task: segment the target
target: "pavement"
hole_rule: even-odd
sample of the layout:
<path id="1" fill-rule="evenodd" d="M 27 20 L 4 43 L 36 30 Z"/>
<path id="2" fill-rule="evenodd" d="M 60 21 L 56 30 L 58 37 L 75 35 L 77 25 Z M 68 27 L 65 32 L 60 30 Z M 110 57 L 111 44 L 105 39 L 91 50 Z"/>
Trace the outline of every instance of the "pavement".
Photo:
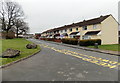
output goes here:
<path id="1" fill-rule="evenodd" d="M 41 46 L 41 52 L 32 57 L 20 62 L 7 67 L 2 69 L 2 80 L 5 81 L 118 81 L 119 76 L 118 75 L 119 67 L 118 67 L 120 64 L 118 61 L 119 56 L 114 56 L 110 54 L 106 54 L 98 52 L 85 50 L 81 49 L 74 48 L 62 45 L 58 45 L 56 44 L 38 40 L 32 39 L 28 39 L 31 41 Z"/>
<path id="2" fill-rule="evenodd" d="M 92 48 L 84 47 L 77 45 L 73 45 L 61 43 L 56 42 L 46 41 L 47 42 L 59 45 L 68 46 L 69 47 L 81 49 L 89 51 L 100 52 L 101 53 L 113 55 L 120 56 L 120 52 L 118 51 L 115 51 L 105 50 Z M 119 46 L 118 45 L 118 49 L 119 51 Z M 45 40 L 40 40 L 43 41 Z"/>

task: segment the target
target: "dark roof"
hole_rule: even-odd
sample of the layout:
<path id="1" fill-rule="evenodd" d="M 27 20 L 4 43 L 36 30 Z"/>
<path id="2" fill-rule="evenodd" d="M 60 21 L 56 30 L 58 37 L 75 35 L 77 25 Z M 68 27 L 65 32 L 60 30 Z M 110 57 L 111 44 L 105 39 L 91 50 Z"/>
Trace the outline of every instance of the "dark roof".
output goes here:
<path id="1" fill-rule="evenodd" d="M 75 23 L 73 23 L 69 25 L 67 25 L 60 27 L 48 30 L 42 33 L 44 33 L 53 31 L 57 31 L 69 28 L 77 26 L 81 27 L 82 26 L 92 25 L 101 23 L 103 21 L 111 15 L 107 15 L 105 16 L 100 16 L 100 17 L 88 20 L 85 20 L 81 22 Z"/>
<path id="2" fill-rule="evenodd" d="M 86 35 L 96 35 L 101 31 L 90 31 L 85 34 Z"/>
<path id="3" fill-rule="evenodd" d="M 76 23 L 76 25 L 81 26 L 91 25 L 98 24 L 105 20 L 106 18 L 110 16 L 111 15 L 107 15 L 105 16 L 100 16 L 100 17 L 88 20 L 84 20 L 83 22 Z"/>
<path id="4" fill-rule="evenodd" d="M 73 32 L 69 35 L 75 35 L 80 32 Z"/>
<path id="5" fill-rule="evenodd" d="M 55 29 L 49 29 L 49 30 L 42 32 L 45 33 L 50 32 L 54 30 Z"/>

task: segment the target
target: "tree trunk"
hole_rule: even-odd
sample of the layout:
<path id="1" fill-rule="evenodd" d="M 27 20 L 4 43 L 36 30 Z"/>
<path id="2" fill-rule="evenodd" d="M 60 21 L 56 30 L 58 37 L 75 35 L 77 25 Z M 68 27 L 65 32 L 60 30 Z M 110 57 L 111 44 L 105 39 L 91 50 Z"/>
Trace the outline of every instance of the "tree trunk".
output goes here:
<path id="1" fill-rule="evenodd" d="M 10 31 L 6 30 L 6 39 L 9 39 L 8 32 Z"/>
<path id="2" fill-rule="evenodd" d="M 18 26 L 17 28 L 17 32 L 16 33 L 18 39 L 18 34 L 19 36 L 18 31 Z"/>

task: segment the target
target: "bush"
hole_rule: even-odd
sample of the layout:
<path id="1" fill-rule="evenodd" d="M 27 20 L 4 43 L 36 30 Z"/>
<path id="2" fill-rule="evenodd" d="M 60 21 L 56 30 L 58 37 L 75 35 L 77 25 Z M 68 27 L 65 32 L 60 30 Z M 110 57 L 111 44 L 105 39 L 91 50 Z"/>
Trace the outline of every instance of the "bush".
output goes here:
<path id="1" fill-rule="evenodd" d="M 80 40 L 79 43 L 80 46 L 94 46 L 95 43 L 98 43 L 98 45 L 101 45 L 101 39 L 91 39 L 87 40 Z"/>
<path id="2" fill-rule="evenodd" d="M 40 38 L 40 40 L 45 40 L 47 38 Z"/>
<path id="3" fill-rule="evenodd" d="M 15 33 L 11 31 L 7 32 L 9 33 L 5 32 L 2 32 L 2 38 L 8 39 L 12 39 L 15 38 Z"/>
<path id="4" fill-rule="evenodd" d="M 78 44 L 78 40 L 74 38 L 64 38 L 60 41 L 62 41 L 62 43 L 68 44 L 77 45 Z"/>
<path id="5" fill-rule="evenodd" d="M 50 41 L 57 42 L 61 43 L 61 39 L 59 38 L 60 39 L 52 38 L 40 38 L 40 40 Z"/>
<path id="6" fill-rule="evenodd" d="M 119 45 L 120 43 L 120 36 L 119 38 Z"/>
<path id="7" fill-rule="evenodd" d="M 47 38 L 44 40 L 49 41 L 54 41 L 54 38 Z"/>
<path id="8" fill-rule="evenodd" d="M 62 42 L 61 39 L 54 39 L 54 43 L 55 42 L 61 43 Z"/>

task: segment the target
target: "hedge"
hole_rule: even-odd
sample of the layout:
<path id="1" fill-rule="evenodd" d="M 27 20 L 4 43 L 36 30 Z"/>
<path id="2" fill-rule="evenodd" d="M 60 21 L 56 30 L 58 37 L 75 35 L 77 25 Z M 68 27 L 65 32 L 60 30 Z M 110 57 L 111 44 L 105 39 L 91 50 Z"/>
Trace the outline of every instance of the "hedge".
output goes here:
<path id="1" fill-rule="evenodd" d="M 68 44 L 77 45 L 78 44 L 78 40 L 74 38 L 64 38 L 60 41 L 62 41 L 62 43 Z"/>
<path id="2" fill-rule="evenodd" d="M 57 42 L 61 43 L 61 39 L 51 38 L 40 38 L 40 40 L 50 41 Z"/>
<path id="3" fill-rule="evenodd" d="M 87 40 L 80 40 L 79 43 L 80 46 L 94 46 L 96 42 L 97 43 L 99 44 L 97 45 L 101 45 L 101 39 L 89 39 Z"/>
<path id="4" fill-rule="evenodd" d="M 54 43 L 55 42 L 61 43 L 62 42 L 61 39 L 54 39 Z"/>
<path id="5" fill-rule="evenodd" d="M 50 41 L 57 42 L 61 42 L 66 44 L 77 45 L 78 43 L 78 39 L 72 38 L 65 38 L 61 39 L 49 38 L 40 38 L 41 40 Z M 101 39 L 91 39 L 87 40 L 80 40 L 79 43 L 80 46 L 94 46 L 95 43 L 98 43 L 98 45 L 101 45 Z"/>
<path id="6" fill-rule="evenodd" d="M 49 41 L 54 41 L 54 38 L 47 38 L 44 40 Z"/>

